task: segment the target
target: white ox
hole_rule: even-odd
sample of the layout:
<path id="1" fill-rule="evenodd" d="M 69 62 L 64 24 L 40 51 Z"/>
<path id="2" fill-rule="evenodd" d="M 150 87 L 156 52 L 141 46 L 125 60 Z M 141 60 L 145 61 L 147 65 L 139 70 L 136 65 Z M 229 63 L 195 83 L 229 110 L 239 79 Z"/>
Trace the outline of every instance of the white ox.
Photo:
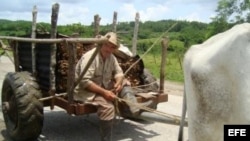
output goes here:
<path id="1" fill-rule="evenodd" d="M 225 124 L 250 124 L 250 24 L 245 23 L 243 24 L 237 25 L 225 32 L 216 35 L 199 45 L 195 45 L 190 48 L 185 55 L 184 62 L 184 67 L 185 85 L 187 100 L 188 128 L 188 135 L 189 141 L 223 141 L 223 129 Z"/>

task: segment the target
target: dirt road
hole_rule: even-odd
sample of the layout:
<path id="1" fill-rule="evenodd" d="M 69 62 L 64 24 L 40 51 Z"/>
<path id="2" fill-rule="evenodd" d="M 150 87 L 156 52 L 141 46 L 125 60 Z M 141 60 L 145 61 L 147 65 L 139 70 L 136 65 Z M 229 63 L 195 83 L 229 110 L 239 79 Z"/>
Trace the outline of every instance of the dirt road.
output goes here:
<path id="1" fill-rule="evenodd" d="M 39 141 L 98 141 L 99 139 L 98 120 L 95 114 L 74 117 L 69 115 L 64 111 L 57 107 L 52 111 L 46 107 L 44 110 L 44 125 L 42 133 L 40 136 Z M 113 131 L 113 141 L 177 141 L 178 137 L 179 125 L 166 123 L 157 122 L 149 121 L 134 121 L 122 118 L 118 118 L 115 123 Z M 182 84 L 166 81 L 165 86 L 165 92 L 169 94 L 169 102 L 160 103 L 157 108 L 157 110 L 167 113 L 180 116 L 181 112 L 182 104 L 182 100 L 183 86 Z M 14 66 L 7 57 L 0 57 L 0 92 L 2 87 L 2 83 L 5 75 L 8 72 L 14 71 Z M 10 140 L 7 134 L 2 115 L 2 112 L 0 112 L 0 129 L 1 133 L 0 137 L 0 141 L 10 141 Z M 186 141 L 188 137 L 187 136 L 188 127 L 184 127 L 184 141 Z"/>

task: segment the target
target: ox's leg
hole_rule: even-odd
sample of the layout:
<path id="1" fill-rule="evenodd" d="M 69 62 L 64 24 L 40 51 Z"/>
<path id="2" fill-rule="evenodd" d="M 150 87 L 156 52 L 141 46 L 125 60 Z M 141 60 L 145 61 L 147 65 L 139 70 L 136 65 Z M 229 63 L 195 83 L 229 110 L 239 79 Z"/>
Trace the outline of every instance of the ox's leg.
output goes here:
<path id="1" fill-rule="evenodd" d="M 185 120 L 187 108 L 186 102 L 187 100 L 186 101 L 186 97 L 185 84 L 184 87 L 184 91 L 183 98 L 182 113 L 180 127 L 179 128 L 178 141 L 183 141 L 183 137 L 184 127 Z"/>

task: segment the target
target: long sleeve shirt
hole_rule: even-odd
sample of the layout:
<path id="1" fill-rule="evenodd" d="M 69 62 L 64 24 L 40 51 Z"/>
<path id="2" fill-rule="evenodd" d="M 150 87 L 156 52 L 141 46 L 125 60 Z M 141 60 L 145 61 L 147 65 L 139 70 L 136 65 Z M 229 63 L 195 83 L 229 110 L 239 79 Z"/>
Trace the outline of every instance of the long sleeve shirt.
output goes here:
<path id="1" fill-rule="evenodd" d="M 83 77 L 81 81 L 75 89 L 74 99 L 77 100 L 85 101 L 87 100 L 91 100 L 95 94 L 95 93 L 86 90 L 86 87 L 92 83 L 94 83 L 106 89 L 112 89 L 113 85 L 114 82 L 113 82 L 116 77 L 123 77 L 123 72 L 120 66 L 119 65 L 117 60 L 113 54 L 112 54 L 104 60 L 102 58 L 100 53 L 98 53 L 87 71 Z M 81 73 L 95 51 L 96 48 L 93 49 L 84 54 L 78 62 L 76 66 L 75 78 L 78 79 Z"/>

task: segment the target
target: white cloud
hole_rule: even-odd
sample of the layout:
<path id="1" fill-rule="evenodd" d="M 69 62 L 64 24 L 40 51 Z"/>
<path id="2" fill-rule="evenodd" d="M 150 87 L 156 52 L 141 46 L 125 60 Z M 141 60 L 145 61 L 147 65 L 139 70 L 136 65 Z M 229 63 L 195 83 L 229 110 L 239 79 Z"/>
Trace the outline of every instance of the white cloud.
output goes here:
<path id="1" fill-rule="evenodd" d="M 168 11 L 169 11 L 167 7 L 162 5 L 156 5 L 153 7 L 149 7 L 145 9 L 136 9 L 135 5 L 133 4 L 123 4 L 122 7 L 119 8 L 119 13 L 121 13 L 120 21 L 133 21 L 135 20 L 135 16 L 137 12 L 139 13 L 140 17 L 140 21 L 144 22 L 145 21 L 152 20 L 157 20 L 165 18 L 167 17 L 165 17 Z"/>
<path id="2" fill-rule="evenodd" d="M 73 4 L 61 4 L 60 6 L 58 22 L 60 24 L 64 23 L 68 24 L 73 23 L 87 23 L 86 20 L 90 21 L 89 20 L 88 17 L 85 16 L 90 14 L 88 13 L 90 12 L 88 8 L 86 7 L 81 6 L 81 4 L 77 6 L 76 6 Z"/>
<path id="3" fill-rule="evenodd" d="M 181 17 L 183 18 L 180 17 L 181 20 L 194 21 L 201 21 L 200 17 L 198 13 L 190 13 L 192 14 L 185 16 L 187 17 Z"/>
<path id="4" fill-rule="evenodd" d="M 134 21 L 135 19 L 136 12 L 139 12 L 141 21 L 146 21 L 150 20 L 152 21 L 168 19 L 173 19 L 182 18 L 188 20 L 198 20 L 202 21 L 209 22 L 210 17 L 215 15 L 214 11 L 216 8 L 218 0 L 155 0 L 151 1 L 139 0 L 125 0 L 121 1 L 113 0 L 99 0 L 98 2 L 91 0 L 22 0 L 2 0 L 0 7 L 0 16 L 2 19 L 17 20 L 31 20 L 32 16 L 31 12 L 34 5 L 37 5 L 38 11 L 38 22 L 50 22 L 51 12 L 51 8 L 54 3 L 58 2 L 60 5 L 58 24 L 67 24 L 76 23 L 91 24 L 92 21 L 95 14 L 99 14 L 101 18 L 101 24 L 112 23 L 113 13 L 116 10 L 118 14 L 118 21 Z"/>
<path id="5" fill-rule="evenodd" d="M 166 16 L 169 11 L 168 7 L 163 5 L 157 5 L 154 7 L 150 7 L 145 10 L 146 11 L 142 11 L 140 12 L 141 14 L 141 19 L 142 21 L 146 21 L 150 20 L 152 21 L 161 19 L 165 19 L 167 18 Z"/>
<path id="6" fill-rule="evenodd" d="M 134 21 L 135 16 L 136 12 L 138 12 L 134 6 L 133 4 L 123 4 L 119 9 L 118 14 L 121 14 L 120 21 Z"/>

